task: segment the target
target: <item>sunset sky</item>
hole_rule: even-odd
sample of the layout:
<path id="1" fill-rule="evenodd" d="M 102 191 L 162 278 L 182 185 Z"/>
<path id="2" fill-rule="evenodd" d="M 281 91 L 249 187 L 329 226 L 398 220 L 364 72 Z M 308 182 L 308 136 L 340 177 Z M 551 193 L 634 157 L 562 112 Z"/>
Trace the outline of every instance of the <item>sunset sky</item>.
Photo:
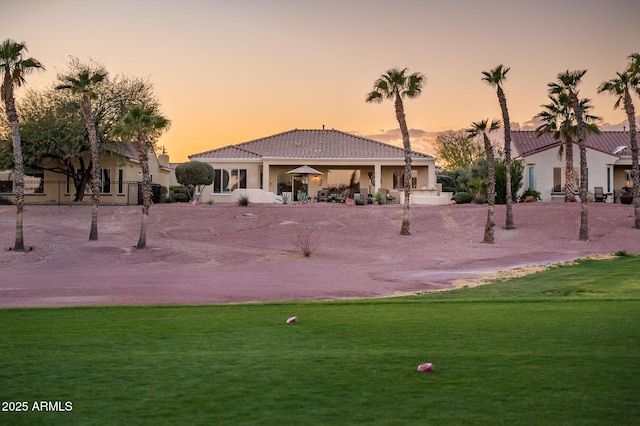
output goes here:
<path id="1" fill-rule="evenodd" d="M 468 127 L 472 121 L 501 117 L 495 90 L 481 81 L 481 72 L 502 64 L 511 68 L 504 88 L 512 121 L 524 127 L 547 101 L 547 86 L 561 71 L 587 68 L 580 94 L 593 99 L 594 112 L 610 124 L 621 124 L 626 117 L 623 111 L 613 111 L 614 97 L 595 93 L 598 85 L 624 69 L 629 54 L 640 51 L 640 3 L 636 0 L 495 0 L 488 2 L 469 0 L 432 1 L 428 0 L 182 0 L 92 1 L 66 0 L 25 0 L 1 3 L 2 37 L 27 42 L 29 54 L 42 62 L 48 71 L 27 77 L 28 87 L 44 88 L 56 81 L 57 74 L 66 70 L 70 56 L 99 61 L 113 75 L 122 73 L 147 77 L 154 85 L 165 115 L 173 122 L 170 130 L 160 139 L 174 162 L 186 161 L 190 154 L 294 129 L 333 128 L 396 144 L 401 143 L 392 103 L 368 104 L 364 101 L 375 80 L 390 67 L 408 67 L 410 72 L 422 72 L 428 78 L 421 97 L 404 103 L 414 149 L 430 152 L 428 144 L 435 132 Z"/>

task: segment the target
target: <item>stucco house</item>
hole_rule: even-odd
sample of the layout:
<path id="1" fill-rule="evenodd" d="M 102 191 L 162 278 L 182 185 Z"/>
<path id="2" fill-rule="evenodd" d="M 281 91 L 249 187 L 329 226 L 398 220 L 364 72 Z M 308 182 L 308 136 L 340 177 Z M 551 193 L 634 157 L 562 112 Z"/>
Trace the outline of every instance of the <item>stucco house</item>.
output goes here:
<path id="1" fill-rule="evenodd" d="M 117 204 L 134 205 L 140 203 L 139 185 L 142 181 L 142 170 L 135 142 L 116 143 L 101 153 L 102 187 L 100 198 L 101 204 Z M 67 167 L 56 159 L 49 159 L 41 165 L 44 169 L 25 171 L 25 204 L 43 204 L 47 203 L 64 204 L 73 202 L 76 191 L 72 179 L 63 174 L 54 172 L 50 169 Z M 171 169 L 169 165 L 169 158 L 167 154 L 158 155 L 150 148 L 149 153 L 149 166 L 152 182 L 169 188 Z M 13 200 L 11 176 L 11 170 L 0 174 L 0 196 Z M 91 196 L 90 179 L 86 187 L 83 201 L 88 202 Z M 89 165 L 90 155 L 88 152 L 83 159 L 85 165 Z M 79 163 L 73 165 L 80 168 Z"/>
<path id="2" fill-rule="evenodd" d="M 565 155 L 559 156 L 559 149 L 563 142 L 554 140 L 551 134 L 546 134 L 536 137 L 535 131 L 513 131 L 511 135 L 514 153 L 512 158 L 522 160 L 525 166 L 523 181 L 523 189 L 531 188 L 541 193 L 542 201 L 564 201 L 565 175 Z M 604 131 L 600 134 L 588 134 L 585 141 L 587 158 L 587 191 L 593 195 L 595 187 L 601 187 L 607 196 L 606 202 L 617 202 L 624 187 L 631 187 L 631 150 L 628 131 Z M 574 141 L 573 148 L 575 188 L 579 188 L 580 157 L 578 144 Z"/>
<path id="3" fill-rule="evenodd" d="M 215 170 L 215 179 L 213 185 L 205 187 L 201 195 L 201 201 L 235 202 L 241 194 L 247 196 L 251 202 L 281 202 L 283 196 L 292 201 L 307 198 L 318 201 L 341 200 L 347 190 L 350 196 L 366 197 L 380 191 L 388 193 L 390 201 L 403 202 L 404 152 L 402 148 L 337 130 L 303 130 L 297 129 L 245 142 L 195 154 L 189 156 L 190 161 L 199 161 L 211 164 Z M 449 201 L 448 196 L 441 194 L 436 181 L 435 160 L 432 156 L 412 151 L 412 203 L 433 204 L 443 204 Z M 294 170 L 303 166 L 308 166 L 299 173 Z"/>

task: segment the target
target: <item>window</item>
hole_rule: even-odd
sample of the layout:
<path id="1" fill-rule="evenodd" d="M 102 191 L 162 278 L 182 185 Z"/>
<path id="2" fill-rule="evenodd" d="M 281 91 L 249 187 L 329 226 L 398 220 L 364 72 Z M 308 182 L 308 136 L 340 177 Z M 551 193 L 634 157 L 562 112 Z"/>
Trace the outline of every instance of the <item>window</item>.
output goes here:
<path id="1" fill-rule="evenodd" d="M 247 189 L 246 178 L 246 169 L 231 169 L 231 175 L 228 186 L 228 191 L 232 191 L 239 188 L 242 189 Z"/>
<path id="2" fill-rule="evenodd" d="M 404 169 L 400 170 L 394 170 L 393 175 L 393 188 L 397 190 L 404 190 Z M 412 170 L 411 173 L 412 177 L 411 182 L 411 187 L 416 189 L 417 185 L 417 170 Z"/>
<path id="3" fill-rule="evenodd" d="M 246 169 L 233 169 L 229 171 L 225 169 L 214 169 L 213 194 L 228 193 L 236 189 L 247 189 L 247 173 Z"/>
<path id="4" fill-rule="evenodd" d="M 562 192 L 563 188 L 562 179 L 562 169 L 559 167 L 554 167 L 553 170 L 553 192 Z"/>
<path id="5" fill-rule="evenodd" d="M 533 190 L 535 189 L 534 180 L 534 167 L 532 166 L 530 166 L 528 171 L 529 173 L 528 181 L 529 179 L 528 185 L 529 189 Z"/>
<path id="6" fill-rule="evenodd" d="M 124 181 L 123 183 L 124 175 L 124 170 L 122 169 L 118 169 L 118 194 L 124 194 L 123 185 L 124 187 Z"/>
<path id="7" fill-rule="evenodd" d="M 229 180 L 229 173 L 224 169 L 214 169 L 213 193 L 223 193 L 228 192 Z"/>
<path id="8" fill-rule="evenodd" d="M 110 169 L 102 169 L 102 186 L 101 193 L 106 194 L 110 194 L 111 192 L 111 176 Z"/>
<path id="9" fill-rule="evenodd" d="M 553 170 L 553 192 L 562 192 L 565 190 L 566 182 L 566 174 L 565 172 L 566 168 L 555 167 Z M 579 189 L 579 168 L 574 168 L 574 187 L 576 190 Z"/>

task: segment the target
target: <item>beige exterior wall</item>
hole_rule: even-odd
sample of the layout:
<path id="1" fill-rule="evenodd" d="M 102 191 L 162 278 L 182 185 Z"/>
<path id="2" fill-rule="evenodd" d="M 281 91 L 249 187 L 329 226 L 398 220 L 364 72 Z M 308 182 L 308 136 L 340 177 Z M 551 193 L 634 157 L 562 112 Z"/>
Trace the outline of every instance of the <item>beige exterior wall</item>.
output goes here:
<path id="1" fill-rule="evenodd" d="M 324 174 L 317 176 L 308 176 L 307 190 L 309 197 L 316 197 L 319 190 L 328 187 L 327 177 L 330 170 L 360 170 L 360 187 L 363 192 L 368 191 L 370 185 L 372 194 L 379 188 L 387 188 L 393 196 L 400 192 L 393 189 L 393 180 L 394 172 L 404 172 L 404 160 L 389 160 L 315 159 L 311 160 L 299 159 L 265 158 L 261 160 L 241 161 L 197 159 L 192 161 L 200 161 L 208 163 L 217 170 L 224 170 L 229 174 L 234 170 L 239 169 L 246 170 L 246 189 L 259 189 L 278 194 L 279 184 L 291 185 L 291 175 L 285 173 L 302 165 L 307 165 Z M 436 189 L 435 159 L 419 159 L 413 161 L 413 168 L 417 175 L 417 188 Z M 204 188 L 199 201 L 204 202 L 211 200 L 215 203 L 234 202 L 231 191 L 221 192 L 211 185 Z M 380 170 L 379 177 L 374 176 L 369 186 L 368 173 L 376 174 L 376 170 Z M 279 175 L 284 183 L 277 180 Z"/>
<path id="2" fill-rule="evenodd" d="M 551 195 L 554 184 L 554 168 L 561 168 L 563 177 L 566 163 L 564 157 L 558 160 L 558 148 L 553 148 L 525 157 L 525 168 L 523 172 L 523 183 L 522 190 L 532 188 L 541 193 L 542 201 L 552 201 Z M 618 188 L 617 178 L 614 174 L 614 165 L 619 158 L 615 156 L 591 149 L 587 149 L 588 183 L 588 192 L 593 193 L 595 187 L 602 187 L 606 194 Z M 574 170 L 579 174 L 580 164 L 580 158 L 579 147 L 574 144 Z M 530 168 L 533 168 L 533 182 L 530 182 Z M 608 201 L 613 200 L 610 196 Z"/>
<path id="3" fill-rule="evenodd" d="M 237 181 L 231 176 L 234 170 L 246 170 L 246 188 L 251 189 L 260 189 L 261 167 L 261 163 L 256 161 L 251 162 L 235 161 L 206 161 L 202 159 L 192 160 L 195 161 L 200 161 L 208 163 L 215 169 L 218 174 L 221 169 L 229 175 L 229 180 L 225 188 L 216 189 L 214 193 L 214 185 L 209 185 L 203 188 L 200 197 L 200 202 L 207 202 L 211 200 L 215 203 L 226 203 L 233 202 L 231 198 L 232 190 L 232 185 Z M 171 172 L 175 177 L 175 170 Z M 222 181 L 219 185 L 222 186 Z M 214 177 L 214 184 L 216 183 Z"/>
<path id="4" fill-rule="evenodd" d="M 106 152 L 101 158 L 101 168 L 109 171 L 111 182 L 108 189 L 100 195 L 100 202 L 104 204 L 138 204 L 137 184 L 142 181 L 142 174 L 140 165 L 137 161 L 125 159 Z M 33 193 L 32 186 L 39 184 L 40 180 L 36 183 L 26 179 L 25 203 L 70 203 L 74 201 L 75 191 L 73 181 L 62 174 L 44 170 L 43 193 Z M 149 168 L 153 183 L 157 183 L 169 188 L 170 168 L 161 166 L 154 152 L 149 151 Z M 82 201 L 89 202 L 91 197 L 91 191 L 89 182 Z M 3 193 L 2 196 L 13 200 L 13 193 Z M 47 164 L 47 167 L 52 167 L 56 164 Z M 89 163 L 88 156 L 85 160 L 85 164 Z M 120 170 L 122 174 L 122 179 L 120 179 Z"/>

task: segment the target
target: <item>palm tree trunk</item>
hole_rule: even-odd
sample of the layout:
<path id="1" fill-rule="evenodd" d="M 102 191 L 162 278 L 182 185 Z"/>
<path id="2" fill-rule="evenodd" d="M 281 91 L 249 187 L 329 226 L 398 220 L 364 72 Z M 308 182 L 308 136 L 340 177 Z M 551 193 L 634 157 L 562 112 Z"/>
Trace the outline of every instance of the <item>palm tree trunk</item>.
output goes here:
<path id="1" fill-rule="evenodd" d="M 143 177 L 142 186 L 142 195 L 143 203 L 141 228 L 138 243 L 136 248 L 141 249 L 146 249 L 146 233 L 148 220 L 148 216 L 151 203 L 152 192 L 148 161 L 147 143 L 144 137 L 139 135 L 138 146 L 138 152 L 141 164 Z"/>
<path id="2" fill-rule="evenodd" d="M 632 189 L 634 210 L 634 229 L 640 229 L 640 171 L 638 157 L 637 128 L 635 118 L 635 109 L 629 91 L 625 89 L 625 96 L 623 101 L 629 124 L 630 136 L 630 141 L 632 157 L 632 177 L 633 185 Z"/>
<path id="3" fill-rule="evenodd" d="M 578 130 L 578 142 L 580 153 L 580 185 L 581 215 L 579 237 L 580 241 L 589 241 L 588 217 L 587 196 L 587 164 L 585 140 L 585 128 L 582 111 L 576 94 L 571 90 L 569 94 L 570 96 L 571 102 L 576 118 Z"/>
<path id="4" fill-rule="evenodd" d="M 404 181 L 404 197 L 402 223 L 401 228 L 400 235 L 410 235 L 410 214 L 409 208 L 411 189 L 412 175 L 412 165 L 410 139 L 405 117 L 403 105 L 400 95 L 396 93 L 395 103 L 396 117 L 399 124 L 403 140 L 405 162 Z"/>
<path id="5" fill-rule="evenodd" d="M 575 202 L 576 200 L 574 194 L 575 190 L 573 156 L 573 142 L 571 136 L 567 136 L 565 142 L 566 169 L 565 172 L 565 202 Z"/>
<path id="6" fill-rule="evenodd" d="M 24 191 L 24 168 L 21 147 L 21 141 L 18 118 L 15 106 L 15 100 L 13 96 L 13 82 L 10 74 L 5 72 L 3 87 L 5 93 L 1 93 L 4 101 L 7 116 L 12 133 L 13 157 L 14 164 L 13 183 L 13 188 L 16 206 L 16 230 L 14 250 L 21 251 L 25 251 L 23 232 Z"/>
<path id="7" fill-rule="evenodd" d="M 89 96 L 85 93 L 82 100 L 81 106 L 90 142 L 92 167 L 92 217 L 89 240 L 98 240 L 98 211 L 102 177 L 102 171 L 100 165 L 99 151 L 95 126 Z"/>
<path id="8" fill-rule="evenodd" d="M 486 133 L 483 134 L 484 140 L 485 151 L 487 159 L 488 173 L 488 181 L 487 196 L 488 202 L 487 219 L 485 227 L 484 238 L 483 242 L 493 244 L 494 242 L 494 229 L 495 225 L 494 218 L 494 209 L 496 193 L 495 186 L 496 186 L 495 173 L 495 162 L 493 150 L 491 143 Z"/>
<path id="9" fill-rule="evenodd" d="M 21 251 L 25 251 L 23 229 L 24 194 L 24 168 L 21 150 L 21 142 L 18 127 L 18 122 L 13 120 L 9 123 L 13 134 L 12 138 L 13 146 L 14 172 L 13 175 L 13 185 L 16 207 L 16 230 L 14 250 Z"/>
<path id="10" fill-rule="evenodd" d="M 515 229 L 513 214 L 513 202 L 511 182 L 511 165 L 512 161 L 511 156 L 511 138 L 509 117 L 505 95 L 500 85 L 497 85 L 497 93 L 501 109 L 504 126 L 504 150 L 506 174 L 506 214 L 505 229 Z"/>

